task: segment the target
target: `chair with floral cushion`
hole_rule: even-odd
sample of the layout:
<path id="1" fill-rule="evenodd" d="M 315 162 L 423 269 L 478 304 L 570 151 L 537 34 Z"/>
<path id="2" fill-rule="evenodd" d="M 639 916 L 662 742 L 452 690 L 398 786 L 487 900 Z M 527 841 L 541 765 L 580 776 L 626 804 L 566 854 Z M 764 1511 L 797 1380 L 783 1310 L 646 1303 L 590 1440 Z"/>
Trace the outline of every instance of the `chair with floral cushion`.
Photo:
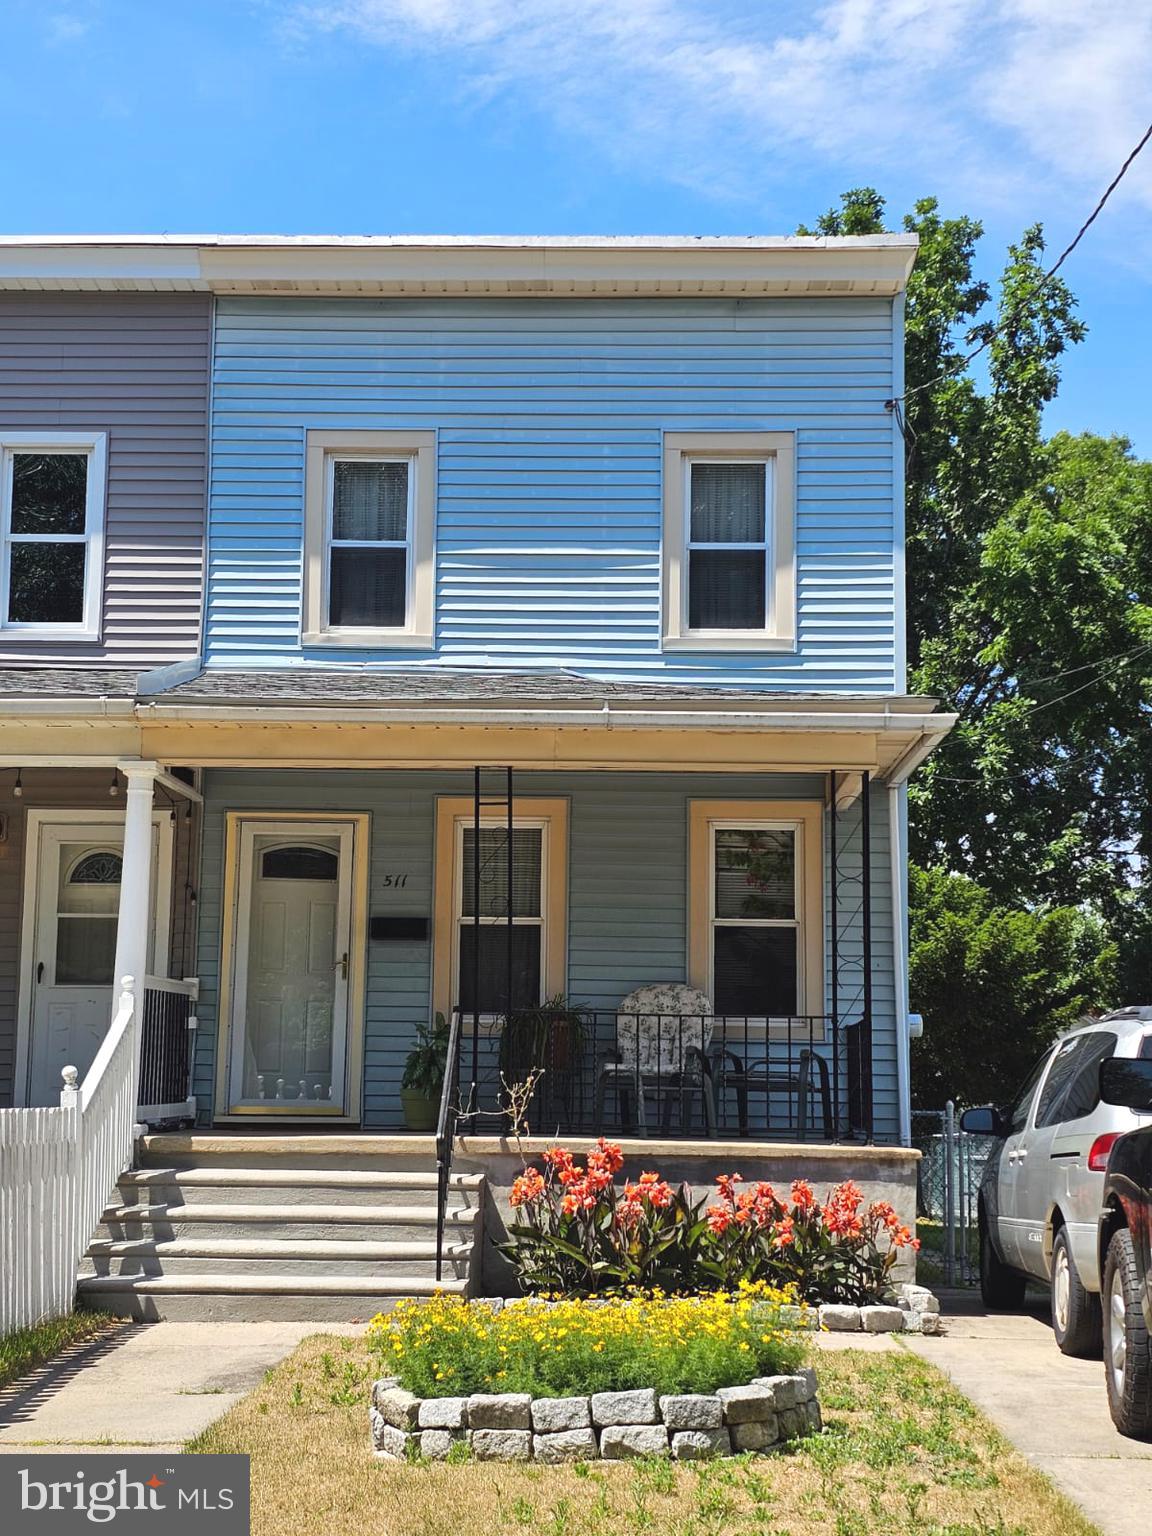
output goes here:
<path id="1" fill-rule="evenodd" d="M 708 1050 L 713 1030 L 712 1005 L 705 993 L 684 984 L 657 984 L 638 988 L 623 999 L 616 1014 L 616 1045 L 601 1064 L 597 1080 L 596 1123 L 603 1126 L 606 1094 L 615 1090 L 622 1120 L 628 1120 L 629 1101 L 635 1099 L 637 1127 L 641 1136 L 648 1136 L 647 1097 L 655 1096 L 663 1130 L 670 1130 L 674 1106 L 679 1102 L 681 1130 L 689 1128 L 693 1098 L 700 1096 L 705 1130 L 710 1137 L 716 1135 L 716 1112 Z"/>

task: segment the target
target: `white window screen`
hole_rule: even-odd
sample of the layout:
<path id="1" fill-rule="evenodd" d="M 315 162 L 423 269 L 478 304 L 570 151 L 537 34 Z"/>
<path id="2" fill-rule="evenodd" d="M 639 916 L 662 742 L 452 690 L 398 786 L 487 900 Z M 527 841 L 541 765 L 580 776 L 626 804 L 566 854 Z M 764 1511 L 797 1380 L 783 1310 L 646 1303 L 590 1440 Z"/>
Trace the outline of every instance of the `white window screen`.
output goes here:
<path id="1" fill-rule="evenodd" d="M 688 627 L 693 630 L 759 630 L 767 625 L 768 507 L 768 467 L 766 462 L 720 462 L 696 461 L 689 464 L 687 579 L 688 591 Z"/>
<path id="2" fill-rule="evenodd" d="M 3 622 L 10 624 L 78 625 L 84 618 L 88 547 L 87 509 L 89 461 L 87 453 L 13 452 L 10 461 L 8 506 L 6 511 L 7 607 Z"/>
<path id="3" fill-rule="evenodd" d="M 406 460 L 337 459 L 332 463 L 331 528 L 329 555 L 329 625 L 340 628 L 403 628 L 407 616 L 412 465 Z"/>

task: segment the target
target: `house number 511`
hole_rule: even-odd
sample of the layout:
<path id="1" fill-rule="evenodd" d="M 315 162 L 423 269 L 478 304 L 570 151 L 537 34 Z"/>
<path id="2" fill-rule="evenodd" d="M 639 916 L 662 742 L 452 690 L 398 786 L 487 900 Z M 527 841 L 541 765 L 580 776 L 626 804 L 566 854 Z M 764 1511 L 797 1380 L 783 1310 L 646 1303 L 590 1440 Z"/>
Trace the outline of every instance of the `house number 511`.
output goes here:
<path id="1" fill-rule="evenodd" d="M 408 879 L 408 873 L 398 874 L 385 873 L 382 878 L 382 886 L 386 889 L 390 888 L 401 889 L 405 887 Z"/>

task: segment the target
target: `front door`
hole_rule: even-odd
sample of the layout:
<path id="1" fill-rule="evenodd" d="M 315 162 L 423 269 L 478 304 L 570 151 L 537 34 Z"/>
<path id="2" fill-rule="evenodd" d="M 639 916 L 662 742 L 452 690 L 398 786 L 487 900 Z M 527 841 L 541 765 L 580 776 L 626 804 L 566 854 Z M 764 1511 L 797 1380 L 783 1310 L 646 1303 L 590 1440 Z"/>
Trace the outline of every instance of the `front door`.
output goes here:
<path id="1" fill-rule="evenodd" d="M 28 1105 L 58 1104 L 64 1066 L 71 1065 L 84 1077 L 111 1022 L 115 979 L 114 970 L 123 847 L 123 819 L 55 822 L 29 816 L 29 899 L 33 913 L 31 939 L 26 955 L 29 1036 Z M 159 829 L 153 826 L 153 888 L 158 894 L 157 908 L 166 916 L 169 893 L 160 894 L 157 876 Z M 150 957 L 156 942 L 155 922 L 149 937 Z"/>
<path id="2" fill-rule="evenodd" d="M 353 828 L 347 824 L 305 821 L 280 822 L 245 821 L 239 841 L 239 880 L 234 964 L 229 1106 L 231 1113 L 346 1113 L 352 896 Z"/>

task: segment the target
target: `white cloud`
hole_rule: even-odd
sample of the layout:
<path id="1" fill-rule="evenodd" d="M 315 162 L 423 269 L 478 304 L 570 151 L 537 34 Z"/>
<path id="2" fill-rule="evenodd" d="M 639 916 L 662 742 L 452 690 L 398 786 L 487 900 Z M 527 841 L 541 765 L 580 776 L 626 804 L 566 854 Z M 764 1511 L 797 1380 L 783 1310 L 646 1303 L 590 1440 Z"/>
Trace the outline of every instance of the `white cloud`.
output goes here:
<path id="1" fill-rule="evenodd" d="M 831 164 L 860 180 L 910 172 L 927 188 L 1030 208 L 1058 197 L 1084 201 L 1105 185 L 1145 125 L 1152 74 L 1152 7 L 1139 0 L 842 0 L 777 0 L 770 8 L 760 0 L 314 0 L 272 0 L 296 32 L 338 31 L 390 49 L 427 50 L 447 60 L 468 88 L 494 95 L 510 92 L 629 163 L 659 176 L 758 202 L 778 171 L 793 172 L 799 163 Z M 1127 203 L 1152 208 L 1152 148 L 1123 189 Z"/>
<path id="2" fill-rule="evenodd" d="M 88 33 L 90 26 L 89 22 L 75 15 L 60 13 L 48 17 L 46 24 L 49 44 L 63 45 L 77 41 Z"/>

